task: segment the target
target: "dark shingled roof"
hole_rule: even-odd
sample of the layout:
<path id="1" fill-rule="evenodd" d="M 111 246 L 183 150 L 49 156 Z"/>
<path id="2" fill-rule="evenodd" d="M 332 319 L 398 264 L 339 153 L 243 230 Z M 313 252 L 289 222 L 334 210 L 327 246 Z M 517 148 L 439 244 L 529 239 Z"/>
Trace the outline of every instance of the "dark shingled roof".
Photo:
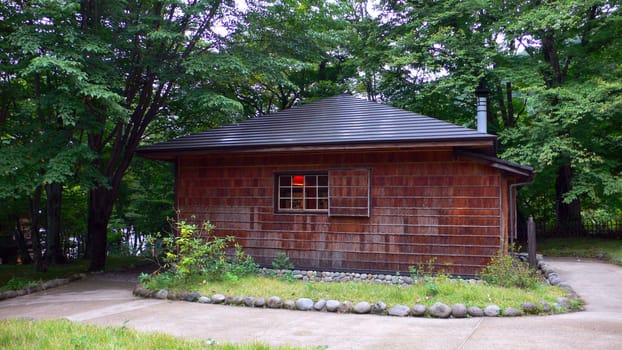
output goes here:
<path id="1" fill-rule="evenodd" d="M 301 146 L 318 146 L 379 143 L 458 141 L 489 141 L 494 144 L 495 136 L 483 133 L 419 114 L 368 101 L 345 94 L 324 99 L 241 122 L 237 124 L 224 126 L 199 133 L 184 136 L 168 141 L 140 148 L 138 152 L 143 155 L 162 153 L 173 153 L 179 151 L 222 150 Z"/>

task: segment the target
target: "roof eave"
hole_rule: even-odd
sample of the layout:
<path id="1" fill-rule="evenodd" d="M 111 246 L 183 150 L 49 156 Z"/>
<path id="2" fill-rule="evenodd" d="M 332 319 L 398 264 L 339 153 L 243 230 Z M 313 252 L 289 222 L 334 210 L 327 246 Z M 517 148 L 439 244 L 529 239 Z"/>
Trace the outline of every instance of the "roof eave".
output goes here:
<path id="1" fill-rule="evenodd" d="M 432 147 L 459 147 L 469 149 L 480 149 L 486 151 L 494 150 L 496 143 L 496 138 L 493 134 L 488 137 L 481 137 L 470 139 L 456 139 L 391 141 L 373 142 L 368 141 L 336 143 L 314 144 L 299 144 L 295 145 L 289 144 L 278 145 L 236 146 L 181 148 L 151 148 L 147 146 L 137 150 L 137 155 L 147 159 L 164 160 L 172 161 L 179 156 L 188 155 L 196 155 L 218 153 L 264 153 L 287 152 L 321 151 L 342 150 L 362 150 L 401 149 L 434 148 Z"/>
<path id="2" fill-rule="evenodd" d="M 534 178 L 535 174 L 535 170 L 529 166 L 525 166 L 495 157 L 463 149 L 456 149 L 454 152 L 455 156 L 477 161 L 483 163 L 507 173 L 520 177 L 522 182 L 531 182 Z"/>

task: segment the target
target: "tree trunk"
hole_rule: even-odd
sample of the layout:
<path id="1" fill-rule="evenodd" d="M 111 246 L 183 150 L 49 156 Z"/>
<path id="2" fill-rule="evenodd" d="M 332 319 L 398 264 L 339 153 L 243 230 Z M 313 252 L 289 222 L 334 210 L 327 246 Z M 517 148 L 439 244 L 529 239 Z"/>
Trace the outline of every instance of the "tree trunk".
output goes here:
<path id="1" fill-rule="evenodd" d="M 29 201 L 30 207 L 31 221 L 30 225 L 31 233 L 32 248 L 33 252 L 34 270 L 38 272 L 42 272 L 47 270 L 42 257 L 41 247 L 39 234 L 40 222 L 41 195 L 42 189 L 41 187 L 37 187 L 32 197 Z"/>
<path id="2" fill-rule="evenodd" d="M 45 187 L 47 197 L 46 204 L 47 213 L 46 250 L 45 259 L 48 266 L 67 263 L 61 248 L 60 232 L 61 222 L 62 183 L 56 183 L 47 184 Z"/>
<path id="3" fill-rule="evenodd" d="M 20 259 L 23 264 L 28 264 L 34 262 L 30 255 L 28 251 L 27 242 L 21 226 L 20 220 L 18 216 L 14 216 L 15 224 L 15 236 L 18 246 L 20 253 Z"/>
<path id="4" fill-rule="evenodd" d="M 88 233 L 87 250 L 90 261 L 89 271 L 93 272 L 104 270 L 107 252 L 107 228 L 110 217 L 112 213 L 112 209 L 114 202 L 113 190 L 101 187 L 89 191 L 88 216 Z"/>
<path id="5" fill-rule="evenodd" d="M 515 123 L 514 112 L 513 102 L 512 89 L 512 83 L 507 81 L 506 86 L 507 110 L 506 119 L 506 127 L 514 127 Z"/>
<path id="6" fill-rule="evenodd" d="M 569 203 L 564 202 L 564 195 L 571 190 L 573 173 L 569 164 L 564 164 L 558 168 L 557 172 L 556 187 L 557 224 L 557 230 L 563 233 L 568 233 L 579 234 L 583 232 L 580 202 L 578 198 L 575 199 Z"/>

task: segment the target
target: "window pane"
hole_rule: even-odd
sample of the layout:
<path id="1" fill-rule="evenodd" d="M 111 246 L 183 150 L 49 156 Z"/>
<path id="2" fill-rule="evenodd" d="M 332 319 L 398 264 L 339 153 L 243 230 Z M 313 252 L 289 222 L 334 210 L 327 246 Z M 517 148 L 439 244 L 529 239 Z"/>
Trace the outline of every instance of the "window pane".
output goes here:
<path id="1" fill-rule="evenodd" d="M 291 184 L 291 176 L 288 175 L 284 175 L 279 177 L 280 182 L 280 186 L 290 186 Z"/>
<path id="2" fill-rule="evenodd" d="M 305 176 L 305 186 L 311 186 L 315 187 L 317 182 L 317 180 L 316 182 L 317 176 L 315 175 L 309 175 Z"/>
<path id="3" fill-rule="evenodd" d="M 313 210 L 318 209 L 317 206 L 317 200 L 314 198 L 307 198 L 306 201 L 306 209 Z"/>
<path id="4" fill-rule="evenodd" d="M 318 175 L 318 186 L 328 186 L 328 176 L 324 175 L 320 175 L 319 177 Z"/>
<path id="5" fill-rule="evenodd" d="M 279 203 L 279 208 L 282 209 L 291 209 L 291 200 L 287 199 L 281 199 Z"/>

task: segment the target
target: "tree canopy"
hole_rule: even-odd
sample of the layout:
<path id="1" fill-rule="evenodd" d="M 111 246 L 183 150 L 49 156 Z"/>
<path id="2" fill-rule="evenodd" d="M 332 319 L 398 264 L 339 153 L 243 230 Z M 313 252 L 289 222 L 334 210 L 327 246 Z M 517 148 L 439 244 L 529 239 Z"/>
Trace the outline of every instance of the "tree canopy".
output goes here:
<path id="1" fill-rule="evenodd" d="M 68 236 L 85 230 L 92 270 L 103 269 L 110 233 L 147 233 L 164 229 L 166 216 L 172 214 L 172 168 L 134 159 L 136 147 L 271 112 L 322 97 L 347 92 L 470 127 L 475 127 L 475 88 L 483 82 L 491 92 L 489 104 L 489 132 L 499 135 L 500 156 L 536 168 L 536 182 L 521 190 L 521 209 L 560 229 L 583 222 L 622 219 L 622 114 L 622 30 L 620 1 L 507 1 L 364 1 L 273 0 L 237 2 L 230 0 L 105 1 L 101 0 L 10 0 L 0 3 L 0 170 L 1 228 L 14 227 L 15 218 L 28 217 L 37 243 L 40 226 L 45 228 L 47 264 L 59 263 L 59 249 Z M 65 215 L 80 209 L 87 215 Z"/>

